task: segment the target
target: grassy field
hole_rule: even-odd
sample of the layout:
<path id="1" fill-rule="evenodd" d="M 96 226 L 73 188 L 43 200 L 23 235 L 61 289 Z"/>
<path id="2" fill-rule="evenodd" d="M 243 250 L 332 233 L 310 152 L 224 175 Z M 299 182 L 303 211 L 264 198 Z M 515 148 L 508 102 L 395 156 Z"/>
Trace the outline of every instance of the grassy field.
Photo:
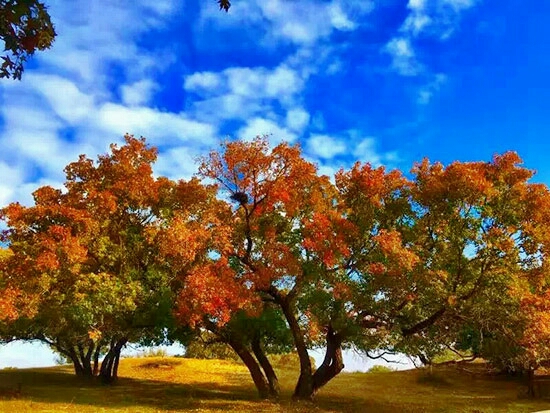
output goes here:
<path id="1" fill-rule="evenodd" d="M 521 383 L 500 377 L 490 377 L 475 369 L 466 371 L 451 367 L 429 370 L 418 370 L 384 373 L 349 373 L 341 374 L 320 391 L 315 403 L 292 403 L 290 397 L 297 370 L 289 368 L 278 368 L 283 391 L 280 402 L 259 401 L 246 369 L 239 363 L 227 361 L 209 361 L 175 358 L 134 358 L 121 361 L 119 382 L 113 387 L 79 381 L 66 366 L 38 369 L 0 370 L 0 412 L 18 413 L 23 412 L 181 412 L 405 412 L 531 412 L 550 409 L 550 400 L 529 400 L 520 395 L 525 391 Z M 14 391 L 20 382 L 21 395 Z"/>

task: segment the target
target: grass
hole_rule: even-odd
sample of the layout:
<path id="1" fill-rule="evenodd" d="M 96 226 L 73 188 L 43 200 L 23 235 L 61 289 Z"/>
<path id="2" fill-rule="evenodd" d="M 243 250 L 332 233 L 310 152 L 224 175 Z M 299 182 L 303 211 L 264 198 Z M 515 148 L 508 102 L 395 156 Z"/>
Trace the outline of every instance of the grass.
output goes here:
<path id="1" fill-rule="evenodd" d="M 473 366 L 475 371 L 465 372 L 451 366 L 438 369 L 372 373 L 349 373 L 341 374 L 320 391 L 315 403 L 292 403 L 290 397 L 298 371 L 294 368 L 278 368 L 282 388 L 282 396 L 279 402 L 259 401 L 247 370 L 241 363 L 228 361 L 158 357 L 126 359 L 121 361 L 119 382 L 112 387 L 78 380 L 68 366 L 36 369 L 0 370 L 0 412 L 20 413 L 29 412 L 107 412 L 111 413 L 134 412 L 144 413 L 161 412 L 291 412 L 439 412 L 534 412 L 550 408 L 550 400 L 530 400 L 519 396 L 525 390 L 520 382 L 484 374 L 480 366 Z M 14 393 L 21 382 L 21 394 Z"/>

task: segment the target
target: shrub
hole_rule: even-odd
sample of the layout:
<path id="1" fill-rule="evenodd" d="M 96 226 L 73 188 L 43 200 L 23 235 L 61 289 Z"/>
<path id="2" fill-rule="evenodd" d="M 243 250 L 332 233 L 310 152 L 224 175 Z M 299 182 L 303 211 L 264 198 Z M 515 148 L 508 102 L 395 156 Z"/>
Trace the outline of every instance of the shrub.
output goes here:
<path id="1" fill-rule="evenodd" d="M 381 365 L 374 365 L 374 366 L 370 368 L 367 372 L 368 373 L 386 373 L 395 371 L 396 370 L 392 368 L 387 366 Z"/>

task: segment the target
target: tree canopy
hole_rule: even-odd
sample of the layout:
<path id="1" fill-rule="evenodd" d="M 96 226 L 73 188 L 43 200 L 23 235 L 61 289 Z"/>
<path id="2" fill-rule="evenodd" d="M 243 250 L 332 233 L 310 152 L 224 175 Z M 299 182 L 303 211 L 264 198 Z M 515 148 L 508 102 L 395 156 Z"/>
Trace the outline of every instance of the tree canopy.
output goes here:
<path id="1" fill-rule="evenodd" d="M 43 187 L 34 192 L 35 205 L 26 208 L 15 202 L 0 211 L 7 228 L 1 235 L 6 247 L 0 253 L 0 335 L 4 341 L 39 338 L 73 361 L 77 374 L 115 379 L 121 348 L 128 342 L 155 343 L 184 330 L 228 344 L 248 368 L 261 397 L 278 397 L 278 379 L 268 354 L 295 349 L 301 364 L 294 397 L 308 400 L 344 368 L 342 354 L 344 348 L 355 348 L 370 356 L 384 352 L 402 352 L 428 360 L 446 348 L 465 349 L 491 360 L 530 371 L 548 362 L 550 276 L 547 263 L 550 192 L 546 186 L 529 182 L 534 172 L 524 168 L 516 153 L 497 155 L 489 162 L 455 162 L 446 166 L 425 160 L 414 165 L 410 175 L 361 162 L 329 178 L 303 157 L 299 147 L 283 143 L 272 147 L 263 136 L 250 141 L 228 141 L 202 159 L 196 178 L 186 181 L 153 176 L 152 166 L 158 154 L 143 141 L 126 135 L 126 143 L 94 161 L 83 155 L 66 167 L 65 189 Z M 325 358 L 316 370 L 312 364 L 309 349 L 325 347 Z"/>

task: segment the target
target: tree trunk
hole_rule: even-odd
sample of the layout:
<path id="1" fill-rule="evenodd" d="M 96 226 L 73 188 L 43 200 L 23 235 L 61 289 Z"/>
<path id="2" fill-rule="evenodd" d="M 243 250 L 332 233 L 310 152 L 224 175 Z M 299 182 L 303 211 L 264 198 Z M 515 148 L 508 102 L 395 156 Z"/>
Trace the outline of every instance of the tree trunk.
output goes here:
<path id="1" fill-rule="evenodd" d="M 117 378 L 118 364 L 122 348 L 127 342 L 127 338 L 123 338 L 118 340 L 112 340 L 111 345 L 109 350 L 102 361 L 99 375 L 103 383 L 110 384 L 114 382 Z"/>
<path id="2" fill-rule="evenodd" d="M 85 376 L 83 367 L 82 366 L 80 363 L 80 362 L 77 357 L 73 358 L 71 356 L 71 360 L 73 364 L 75 373 L 77 376 L 81 377 Z"/>
<path id="3" fill-rule="evenodd" d="M 114 361 L 114 362 L 112 374 L 112 379 L 115 380 L 118 378 L 118 371 L 120 356 L 120 350 L 115 354 Z"/>
<path id="4" fill-rule="evenodd" d="M 47 344 L 56 351 L 58 352 L 68 360 L 72 362 L 75 374 L 80 377 L 92 377 L 92 371 L 86 363 L 86 354 L 83 349 L 82 345 L 76 345 L 70 342 L 64 343 L 59 340 L 56 341 L 52 341 L 43 336 L 39 340 Z"/>
<path id="5" fill-rule="evenodd" d="M 331 328 L 330 324 L 326 336 L 327 346 L 324 360 L 320 367 L 315 372 L 313 379 L 313 389 L 312 398 L 318 390 L 343 370 L 344 366 L 341 345 L 342 341 L 342 337 Z"/>
<path id="6" fill-rule="evenodd" d="M 101 347 L 101 345 L 102 344 L 98 343 L 93 356 L 93 375 L 94 377 L 98 376 L 99 372 L 99 359 Z"/>
<path id="7" fill-rule="evenodd" d="M 86 352 L 85 353 L 84 348 L 82 344 L 78 344 L 79 355 L 81 360 L 82 366 L 85 372 L 85 375 L 91 377 L 93 376 L 93 372 L 91 364 L 91 358 L 93 350 L 94 345 L 92 341 L 88 344 L 88 348 Z"/>
<path id="8" fill-rule="evenodd" d="M 277 376 L 272 366 L 264 352 L 261 345 L 259 337 L 255 337 L 252 341 L 252 349 L 256 358 L 260 364 L 263 370 L 268 381 L 270 397 L 274 398 L 278 398 L 280 393 L 280 388 Z"/>
<path id="9" fill-rule="evenodd" d="M 298 399 L 312 400 L 313 394 L 313 376 L 311 363 L 308 352 L 303 333 L 300 327 L 295 314 L 288 300 L 282 300 L 280 304 L 292 334 L 297 353 L 298 353 L 300 364 L 300 375 L 294 391 L 293 398 Z"/>
<path id="10" fill-rule="evenodd" d="M 88 365 L 86 365 L 86 361 L 83 353 L 81 358 L 79 355 L 80 352 L 75 351 L 77 349 L 71 349 L 64 352 L 69 357 L 73 364 L 76 375 L 80 377 L 92 377 L 92 372 Z"/>
<path id="11" fill-rule="evenodd" d="M 535 372 L 534 368 L 530 367 L 529 368 L 527 374 L 528 375 L 527 379 L 528 383 L 528 397 L 533 398 L 537 397 L 537 395 L 535 389 Z"/>
<path id="12" fill-rule="evenodd" d="M 254 383 L 258 391 L 260 398 L 265 399 L 269 398 L 270 393 L 267 380 L 262 371 L 258 363 L 254 358 L 250 351 L 239 341 L 233 338 L 228 339 L 228 343 L 233 349 L 237 354 L 246 366 L 250 373 Z"/>

